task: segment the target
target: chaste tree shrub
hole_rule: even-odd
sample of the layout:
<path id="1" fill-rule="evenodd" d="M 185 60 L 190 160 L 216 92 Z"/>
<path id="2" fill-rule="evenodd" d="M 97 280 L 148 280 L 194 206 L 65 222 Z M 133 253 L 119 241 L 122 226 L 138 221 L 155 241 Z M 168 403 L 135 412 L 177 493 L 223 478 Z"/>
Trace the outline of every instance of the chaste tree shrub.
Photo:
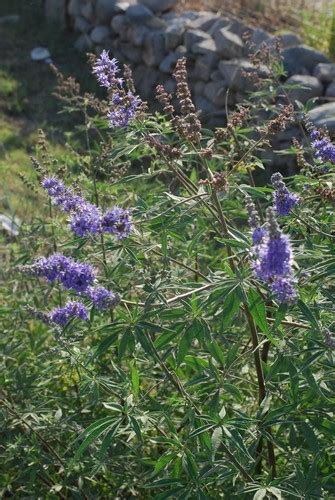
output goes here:
<path id="1" fill-rule="evenodd" d="M 7 277 L 3 287 L 3 340 L 2 408 L 4 441 L 2 482 L 4 495 L 19 498 L 135 498 L 149 499 L 266 498 L 332 498 L 335 494 L 334 467 L 334 295 L 335 291 L 334 214 L 334 172 L 335 150 L 326 131 L 313 128 L 300 107 L 294 108 L 278 79 L 282 67 L 267 54 L 271 71 L 244 105 L 228 116 L 228 126 L 211 131 L 202 129 L 187 83 L 186 59 L 178 60 L 175 71 L 176 91 L 174 98 L 158 85 L 156 94 L 164 113 L 150 114 L 135 90 L 128 66 L 122 76 L 117 62 L 104 50 L 98 58 L 90 57 L 93 73 L 106 94 L 105 100 L 81 92 L 77 83 L 56 71 L 59 83 L 57 92 L 67 112 L 81 113 L 83 124 L 76 132 L 76 165 L 58 165 L 50 156 L 42 133 L 33 163 L 45 202 L 40 218 L 22 229 L 20 240 L 10 247 Z M 297 174 L 287 179 L 260 161 L 260 151 L 292 121 L 298 121 L 305 141 L 294 140 L 291 150 L 297 157 Z M 269 182 L 268 187 L 259 182 L 259 170 Z"/>

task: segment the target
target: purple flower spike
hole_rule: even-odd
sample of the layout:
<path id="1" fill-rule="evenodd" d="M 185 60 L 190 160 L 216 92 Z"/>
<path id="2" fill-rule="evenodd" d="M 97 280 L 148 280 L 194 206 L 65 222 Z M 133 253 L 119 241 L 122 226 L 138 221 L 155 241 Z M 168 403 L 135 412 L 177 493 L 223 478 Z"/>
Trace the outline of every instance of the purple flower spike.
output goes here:
<path id="1" fill-rule="evenodd" d="M 92 302 L 98 310 L 102 310 L 111 309 L 115 307 L 120 301 L 119 295 L 111 291 L 110 291 L 103 287 L 95 287 L 97 288 L 89 287 L 86 293 L 87 296 Z"/>
<path id="2" fill-rule="evenodd" d="M 87 202 L 85 202 L 80 208 L 80 209 L 73 213 L 70 218 L 70 226 L 72 231 L 76 234 L 81 237 L 98 234 L 97 233 L 101 232 L 101 214 L 99 208 Z"/>
<path id="3" fill-rule="evenodd" d="M 118 240 L 125 238 L 129 235 L 133 228 L 130 218 L 130 211 L 121 208 L 116 205 L 114 208 L 108 211 L 103 215 L 102 220 L 102 228 L 103 232 L 110 233 L 116 235 Z"/>
<path id="4" fill-rule="evenodd" d="M 291 303 L 295 301 L 297 295 L 293 283 L 292 258 L 293 260 L 291 245 L 288 237 L 282 233 L 276 221 L 273 209 L 269 208 L 267 214 L 267 219 L 268 233 L 262 244 L 255 244 L 254 251 L 256 257 L 256 261 L 254 267 L 254 271 L 257 278 L 268 283 L 272 291 L 280 303 Z"/>
<path id="5" fill-rule="evenodd" d="M 246 207 L 248 214 L 248 219 L 249 227 L 253 230 L 252 235 L 252 239 L 254 244 L 256 245 L 262 242 L 263 238 L 265 237 L 267 233 L 265 229 L 260 226 L 260 220 L 255 206 L 251 198 L 247 195 L 245 199 L 246 203 Z"/>
<path id="6" fill-rule="evenodd" d="M 300 200 L 299 196 L 289 191 L 286 186 L 282 179 L 283 179 L 282 175 L 278 172 L 273 174 L 271 178 L 272 183 L 276 190 L 273 195 L 274 206 L 278 215 L 284 216 L 289 215 L 293 207 L 299 204 Z"/>
<path id="7" fill-rule="evenodd" d="M 335 163 L 335 145 L 332 144 L 328 137 L 322 135 L 320 131 L 314 128 L 310 133 L 310 135 L 312 142 L 311 144 L 315 152 L 314 153 L 316 159 L 327 162 Z"/>
<path id="8" fill-rule="evenodd" d="M 130 92 L 123 97 L 119 92 L 114 94 L 111 101 L 112 109 L 107 116 L 112 127 L 120 127 L 122 128 L 128 125 L 131 120 L 135 117 L 140 101 L 139 97 L 135 96 Z"/>
<path id="9" fill-rule="evenodd" d="M 56 308 L 50 312 L 50 318 L 52 322 L 57 324 L 63 326 L 71 319 L 76 317 L 81 320 L 86 321 L 90 318 L 86 307 L 83 303 L 76 301 L 68 301 L 64 307 L 60 307 Z"/>
<path id="10" fill-rule="evenodd" d="M 272 291 L 279 303 L 295 303 L 297 299 L 297 293 L 295 288 L 290 278 L 279 278 L 270 285 L 271 292 Z"/>
<path id="11" fill-rule="evenodd" d="M 103 50 L 100 55 L 97 59 L 93 67 L 92 73 L 96 76 L 99 85 L 108 89 L 116 85 L 121 86 L 123 82 L 123 79 L 116 76 L 119 72 L 118 63 L 116 58 L 110 59 L 108 50 Z"/>
<path id="12" fill-rule="evenodd" d="M 93 267 L 88 264 L 77 262 L 61 254 L 56 253 L 47 258 L 43 257 L 36 260 L 32 267 L 34 274 L 45 277 L 50 282 L 58 281 L 62 283 L 65 288 L 73 289 L 77 292 L 83 292 L 95 282 L 95 273 Z"/>

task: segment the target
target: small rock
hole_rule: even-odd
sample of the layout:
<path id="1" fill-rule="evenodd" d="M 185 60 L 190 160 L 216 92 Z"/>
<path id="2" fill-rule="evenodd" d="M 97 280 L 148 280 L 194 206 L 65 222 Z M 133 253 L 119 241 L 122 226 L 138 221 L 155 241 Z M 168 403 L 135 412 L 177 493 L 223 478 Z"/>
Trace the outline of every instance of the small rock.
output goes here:
<path id="1" fill-rule="evenodd" d="M 300 37 L 296 34 L 292 32 L 286 32 L 279 34 L 277 37 L 279 40 L 283 48 L 287 48 L 297 46 L 302 44 L 302 41 Z"/>
<path id="2" fill-rule="evenodd" d="M 144 44 L 143 59 L 146 65 L 149 66 L 159 65 L 164 58 L 166 53 L 165 44 L 165 38 L 163 32 L 150 32 L 145 38 Z"/>
<path id="3" fill-rule="evenodd" d="M 204 94 L 207 99 L 212 102 L 215 106 L 220 106 L 218 107 L 224 106 L 226 100 L 227 86 L 226 88 L 221 80 L 221 82 L 217 81 L 218 82 L 211 82 L 207 83 L 204 89 Z"/>
<path id="4" fill-rule="evenodd" d="M 239 19 L 234 17 L 230 19 L 230 26 L 228 29 L 232 32 L 236 34 L 243 39 L 243 37 L 247 35 L 252 36 L 255 30 L 249 26 L 247 25 Z"/>
<path id="5" fill-rule="evenodd" d="M 152 12 L 163 12 L 167 11 L 171 9 L 177 4 L 178 0 L 139 0 L 142 4 L 149 8 Z"/>
<path id="6" fill-rule="evenodd" d="M 81 16 L 76 16 L 74 22 L 74 30 L 83 33 L 87 33 L 91 30 L 92 26 L 91 24 L 85 17 Z"/>
<path id="7" fill-rule="evenodd" d="M 231 32 L 226 28 L 224 28 L 217 31 L 215 38 L 216 45 L 218 53 L 223 57 L 227 59 L 230 59 L 238 57 L 242 57 L 243 53 L 244 45 L 240 37 Z"/>
<path id="8" fill-rule="evenodd" d="M 181 19 L 191 21 L 197 19 L 198 15 L 198 12 L 194 11 L 184 11 L 180 12 L 172 12 L 164 13 L 162 16 L 166 21 L 171 22 L 175 21 L 177 19 Z"/>
<path id="9" fill-rule="evenodd" d="M 193 44 L 194 45 L 203 41 L 210 40 L 212 39 L 210 35 L 209 35 L 203 31 L 199 30 L 195 30 L 191 29 L 192 30 L 187 30 L 184 36 L 184 44 L 189 51 L 192 51 Z"/>
<path id="10" fill-rule="evenodd" d="M 329 98 L 335 98 L 335 82 L 331 82 L 327 87 L 326 91 L 325 96 Z"/>
<path id="11" fill-rule="evenodd" d="M 299 69 L 304 67 L 311 75 L 316 67 L 319 63 L 329 63 L 329 60 L 323 53 L 312 48 L 304 45 L 299 45 L 301 46 L 287 48 L 281 51 L 281 55 L 283 58 L 284 70 L 288 73 L 288 77 L 294 74 L 303 74 L 305 73 Z"/>
<path id="12" fill-rule="evenodd" d="M 0 16 L 0 25 L 14 24 L 20 21 L 20 16 L 18 15 L 6 15 L 4 16 Z"/>
<path id="13" fill-rule="evenodd" d="M 10 217 L 4 214 L 0 214 L 0 224 L 1 228 L 12 236 L 18 236 L 19 234 L 21 222 L 18 218 L 14 217 Z"/>
<path id="14" fill-rule="evenodd" d="M 326 127 L 333 137 L 335 136 L 335 101 L 330 103 L 324 104 L 316 107 L 308 113 L 309 119 L 313 122 L 315 126 L 319 128 Z"/>
<path id="15" fill-rule="evenodd" d="M 75 41 L 74 46 L 77 50 L 81 52 L 85 52 L 92 49 L 93 45 L 91 38 L 86 34 L 83 34 Z"/>
<path id="16" fill-rule="evenodd" d="M 286 85 L 297 85 L 300 87 L 288 90 L 289 95 L 291 99 L 299 101 L 304 104 L 311 98 L 320 97 L 323 93 L 323 86 L 316 77 L 304 75 L 294 75 L 286 81 Z"/>
<path id="17" fill-rule="evenodd" d="M 105 38 L 109 36 L 110 31 L 109 31 L 108 27 L 104 26 L 96 26 L 92 31 L 90 35 L 92 42 L 96 44 L 101 44 L 104 40 Z"/>
<path id="18" fill-rule="evenodd" d="M 335 64 L 320 63 L 318 64 L 317 64 L 314 70 L 313 75 L 319 79 L 322 83 L 329 83 L 335 80 Z"/>
<path id="19" fill-rule="evenodd" d="M 128 20 L 132 23 L 144 22 L 144 23 L 150 20 L 154 16 L 153 12 L 144 5 L 142 4 L 135 4 L 129 6 L 126 11 L 126 16 Z"/>
<path id="20" fill-rule="evenodd" d="M 50 59 L 51 55 L 48 49 L 44 47 L 35 47 L 35 48 L 31 50 L 30 55 L 32 60 L 35 61 L 46 61 L 50 60 L 50 61 L 51 63 L 51 59 Z"/>

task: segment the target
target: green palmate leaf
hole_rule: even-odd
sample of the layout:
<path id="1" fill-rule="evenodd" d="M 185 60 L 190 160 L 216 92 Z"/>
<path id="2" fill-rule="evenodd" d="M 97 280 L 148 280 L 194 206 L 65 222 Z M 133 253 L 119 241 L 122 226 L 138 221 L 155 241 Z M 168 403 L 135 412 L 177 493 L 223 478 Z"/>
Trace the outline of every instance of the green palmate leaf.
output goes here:
<path id="1" fill-rule="evenodd" d="M 139 372 L 136 366 L 137 365 L 133 365 L 131 369 L 131 375 L 132 385 L 135 397 L 138 398 L 139 392 L 140 383 L 140 379 Z"/>
<path id="2" fill-rule="evenodd" d="M 298 305 L 305 319 L 309 321 L 313 327 L 314 328 L 319 331 L 319 327 L 318 322 L 309 307 L 301 300 L 299 300 L 298 303 Z"/>
<path id="3" fill-rule="evenodd" d="M 192 324 L 187 327 L 184 333 L 181 333 L 181 339 L 179 343 L 178 349 L 177 360 L 177 364 L 180 365 L 184 359 L 190 348 L 192 344 L 193 339 L 197 337 L 201 331 L 202 327 L 200 321 L 194 320 Z"/>
<path id="4" fill-rule="evenodd" d="M 266 313 L 266 307 L 264 303 L 264 299 L 260 296 L 256 290 L 250 289 L 248 293 L 248 303 L 250 310 L 252 316 L 256 324 L 264 334 L 266 334 L 269 339 L 273 340 L 269 327 L 267 320 Z"/>
<path id="5" fill-rule="evenodd" d="M 106 417 L 96 422 L 87 428 L 84 433 L 85 438 L 75 453 L 74 458 L 73 456 L 72 462 L 76 462 L 86 449 L 95 441 L 114 423 L 114 417 Z"/>
<path id="6" fill-rule="evenodd" d="M 98 457 L 100 460 L 104 457 L 108 450 L 121 424 L 122 420 L 117 420 L 114 424 L 106 434 L 102 441 L 101 446 L 98 453 Z"/>
<path id="7" fill-rule="evenodd" d="M 234 289 L 225 297 L 222 311 L 221 312 L 221 321 L 222 329 L 225 329 L 229 327 L 235 315 L 239 309 L 241 301 L 238 292 Z"/>

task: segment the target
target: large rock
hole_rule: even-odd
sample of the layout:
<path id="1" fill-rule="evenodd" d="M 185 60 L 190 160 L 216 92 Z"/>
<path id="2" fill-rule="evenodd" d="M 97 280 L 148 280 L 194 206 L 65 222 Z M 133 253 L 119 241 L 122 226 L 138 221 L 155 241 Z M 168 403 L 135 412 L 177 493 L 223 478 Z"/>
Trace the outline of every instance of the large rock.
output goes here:
<path id="1" fill-rule="evenodd" d="M 286 81 L 287 85 L 291 86 L 295 86 L 298 88 L 293 88 L 288 90 L 288 94 L 292 100 L 297 100 L 304 104 L 311 98 L 320 97 L 323 93 L 323 86 L 317 78 L 312 76 L 304 75 L 294 75 Z"/>
<path id="2" fill-rule="evenodd" d="M 193 45 L 192 47 L 192 51 L 194 54 L 205 55 L 211 55 L 215 54 L 217 57 L 217 52 L 216 45 L 213 39 L 207 39 Z"/>
<path id="3" fill-rule="evenodd" d="M 325 95 L 327 97 L 333 99 L 335 98 L 335 82 L 331 82 L 327 87 Z"/>
<path id="4" fill-rule="evenodd" d="M 167 27 L 164 31 L 165 41 L 165 45 L 167 50 L 173 50 L 182 43 L 184 34 L 186 28 L 187 20 L 183 19 L 174 19 L 168 23 Z"/>
<path id="5" fill-rule="evenodd" d="M 319 63 L 330 63 L 329 59 L 322 53 L 310 47 L 303 45 L 300 46 L 287 48 L 281 51 L 282 56 L 285 70 L 288 74 L 288 76 L 295 74 L 304 74 L 304 69 L 308 71 L 311 75 L 316 67 Z"/>
<path id="6" fill-rule="evenodd" d="M 166 53 L 165 44 L 165 38 L 163 32 L 151 32 L 145 37 L 144 46 L 143 56 L 143 60 L 147 66 L 152 66 L 159 65 L 164 58 Z"/>
<path id="7" fill-rule="evenodd" d="M 297 46 L 302 44 L 302 40 L 301 40 L 300 36 L 295 33 L 291 32 L 286 32 L 279 34 L 277 37 L 282 47 L 283 48 L 287 48 Z"/>
<path id="8" fill-rule="evenodd" d="M 208 32 L 217 21 L 221 19 L 219 15 L 212 12 L 200 12 L 198 18 L 194 20 L 189 22 L 189 27 L 192 29 L 196 29 Z"/>
<path id="9" fill-rule="evenodd" d="M 169 10 L 173 8 L 178 2 L 178 0 L 139 0 L 142 4 L 149 8 L 151 11 L 156 12 L 164 12 Z"/>
<path id="10" fill-rule="evenodd" d="M 184 36 L 184 44 L 189 51 L 192 51 L 193 46 L 198 43 L 208 40 L 211 40 L 211 36 L 209 35 L 205 32 L 201 30 L 197 30 L 189 29 L 191 30 L 187 30 Z"/>
<path id="11" fill-rule="evenodd" d="M 157 84 L 161 81 L 161 73 L 157 69 L 153 68 L 149 68 L 143 65 L 139 65 L 134 71 L 133 74 L 136 88 L 138 89 L 139 93 L 143 99 L 151 99 L 155 94 L 155 88 Z"/>
<path id="12" fill-rule="evenodd" d="M 92 25 L 85 17 L 81 16 L 76 16 L 74 22 L 74 30 L 83 33 L 87 33 L 91 30 L 92 26 Z"/>
<path id="13" fill-rule="evenodd" d="M 219 58 L 216 52 L 211 52 L 201 56 L 197 57 L 195 64 L 194 71 L 194 79 L 199 80 L 208 81 L 213 70 L 217 66 Z M 222 81 L 222 75 L 221 78 Z"/>
<path id="14" fill-rule="evenodd" d="M 66 16 L 65 15 L 66 11 L 65 9 L 66 5 L 65 0 L 45 0 L 44 9 L 46 18 L 48 21 L 57 23 L 61 25 L 65 25 L 65 20 Z"/>
<path id="15" fill-rule="evenodd" d="M 229 61 L 220 61 L 219 65 L 219 69 L 226 83 L 228 88 L 234 91 L 245 92 L 249 92 L 255 90 L 255 85 L 253 77 L 255 75 L 261 78 L 267 77 L 269 74 L 269 70 L 264 66 L 257 68 L 249 61 L 245 59 L 234 59 Z"/>
<path id="16" fill-rule="evenodd" d="M 92 31 L 90 35 L 92 42 L 96 44 L 100 44 L 109 36 L 110 32 L 109 28 L 106 26 L 96 26 Z"/>
<path id="17" fill-rule="evenodd" d="M 141 47 L 144 43 L 145 38 L 149 33 L 149 29 L 147 26 L 139 24 L 140 25 L 132 25 L 127 32 L 129 41 L 136 47 Z"/>
<path id="18" fill-rule="evenodd" d="M 335 134 L 335 102 L 331 103 L 327 103 L 316 107 L 308 113 L 310 120 L 318 127 L 326 127 L 334 138 Z"/>
<path id="19" fill-rule="evenodd" d="M 211 102 L 216 106 L 222 107 L 225 103 L 226 99 L 227 88 L 224 84 L 223 81 L 218 81 L 216 82 L 211 82 L 207 83 L 204 89 L 204 96 Z"/>
<path id="20" fill-rule="evenodd" d="M 81 0 L 70 0 L 68 3 L 67 10 L 68 14 L 73 17 L 81 15 L 81 12 L 82 4 Z"/>
<path id="21" fill-rule="evenodd" d="M 335 64 L 320 63 L 319 62 L 314 69 L 313 75 L 319 79 L 322 83 L 329 83 L 335 80 Z"/>
<path id="22" fill-rule="evenodd" d="M 116 14 L 115 8 L 116 2 L 117 4 L 116 0 L 97 0 L 95 10 L 97 21 L 98 23 L 105 24 L 109 24 L 114 14 Z"/>
<path id="23" fill-rule="evenodd" d="M 78 51 L 82 52 L 86 52 L 92 49 L 93 45 L 92 41 L 88 35 L 87 34 L 83 34 L 75 41 L 74 46 Z"/>
<path id="24" fill-rule="evenodd" d="M 136 47 L 134 47 L 131 43 L 125 42 L 120 42 L 119 45 L 119 49 L 123 55 L 126 61 L 132 63 L 137 64 L 142 62 L 142 52 L 140 48 Z"/>
<path id="25" fill-rule="evenodd" d="M 144 5 L 140 4 L 135 4 L 129 6 L 126 11 L 126 15 L 129 21 L 133 23 L 145 23 L 147 22 L 154 17 L 154 15 L 152 11 Z"/>
<path id="26" fill-rule="evenodd" d="M 170 52 L 162 61 L 159 66 L 159 70 L 163 73 L 171 74 L 174 71 L 175 67 L 177 61 L 184 56 L 187 52 L 187 51 L 186 47 L 182 46 L 181 46 L 174 52 Z"/>
<path id="27" fill-rule="evenodd" d="M 127 19 L 125 15 L 120 14 L 115 16 L 114 16 L 111 22 L 111 26 L 112 32 L 117 34 L 120 35 L 125 32 L 129 24 Z"/>
<path id="28" fill-rule="evenodd" d="M 243 53 L 244 45 L 241 38 L 237 35 L 225 28 L 216 31 L 215 39 L 217 50 L 220 56 L 227 59 L 242 57 Z"/>

